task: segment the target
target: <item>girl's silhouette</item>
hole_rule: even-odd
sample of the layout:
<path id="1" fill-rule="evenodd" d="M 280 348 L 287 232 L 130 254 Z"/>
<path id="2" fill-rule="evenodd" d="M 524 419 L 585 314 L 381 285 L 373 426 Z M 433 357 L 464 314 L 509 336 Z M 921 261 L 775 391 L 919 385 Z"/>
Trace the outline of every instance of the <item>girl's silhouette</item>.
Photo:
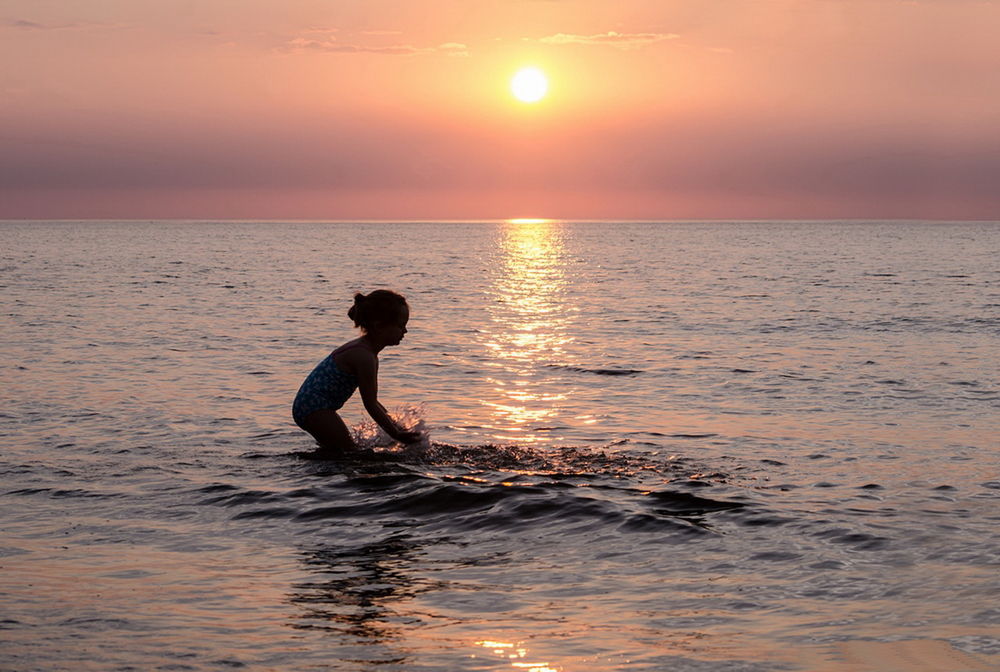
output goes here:
<path id="1" fill-rule="evenodd" d="M 337 412 L 352 395 L 359 388 L 365 408 L 375 422 L 393 439 L 405 443 L 420 441 L 420 432 L 404 431 L 393 421 L 377 398 L 378 353 L 387 346 L 398 345 L 407 331 L 406 327 L 409 317 L 409 307 L 403 295 L 387 290 L 376 290 L 367 295 L 357 294 L 348 315 L 362 331 L 361 336 L 340 346 L 318 364 L 303 382 L 293 403 L 292 416 L 297 425 L 314 437 L 319 444 L 321 453 L 337 455 L 357 448 L 348 428 Z"/>

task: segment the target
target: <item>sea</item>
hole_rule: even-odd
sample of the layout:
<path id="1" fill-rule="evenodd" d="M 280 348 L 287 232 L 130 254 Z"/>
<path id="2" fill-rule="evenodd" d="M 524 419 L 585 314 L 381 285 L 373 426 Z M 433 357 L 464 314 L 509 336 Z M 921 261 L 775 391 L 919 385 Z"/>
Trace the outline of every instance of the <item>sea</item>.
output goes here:
<path id="1" fill-rule="evenodd" d="M 507 221 L 464 222 L 8 221 L 0 223 L 0 299 L 3 317 L 0 401 L 0 670 L 283 670 L 559 672 L 1000 671 L 1000 223 L 900 221 Z M 402 291 L 412 308 L 408 334 L 380 356 L 379 399 L 406 426 L 424 431 L 425 441 L 402 448 L 377 431 L 356 395 L 340 412 L 364 449 L 344 459 L 314 460 L 312 440 L 291 422 L 290 404 L 303 378 L 330 350 L 359 335 L 346 315 L 354 294 L 379 288 Z"/>

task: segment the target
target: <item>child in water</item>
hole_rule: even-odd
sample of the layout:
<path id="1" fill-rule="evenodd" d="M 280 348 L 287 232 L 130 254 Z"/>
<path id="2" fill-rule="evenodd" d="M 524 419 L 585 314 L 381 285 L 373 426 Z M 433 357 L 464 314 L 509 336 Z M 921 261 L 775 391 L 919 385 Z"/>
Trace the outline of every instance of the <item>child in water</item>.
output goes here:
<path id="1" fill-rule="evenodd" d="M 377 398 L 378 353 L 385 347 L 399 344 L 407 330 L 409 308 L 403 295 L 387 290 L 376 290 L 367 295 L 357 294 L 348 315 L 362 331 L 361 337 L 343 344 L 319 363 L 302 384 L 293 403 L 292 414 L 296 424 L 315 438 L 323 454 L 342 454 L 357 448 L 348 428 L 337 412 L 352 395 L 359 388 L 365 408 L 375 422 L 394 440 L 404 443 L 412 443 L 421 440 L 420 432 L 404 431 L 393 421 Z"/>

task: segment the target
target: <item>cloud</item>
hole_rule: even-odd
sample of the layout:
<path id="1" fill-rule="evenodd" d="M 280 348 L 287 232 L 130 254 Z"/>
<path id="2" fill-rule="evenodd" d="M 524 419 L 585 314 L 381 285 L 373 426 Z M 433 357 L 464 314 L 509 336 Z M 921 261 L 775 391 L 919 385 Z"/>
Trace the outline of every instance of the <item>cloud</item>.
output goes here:
<path id="1" fill-rule="evenodd" d="M 559 33 L 541 38 L 536 40 L 544 44 L 565 45 L 573 44 L 580 45 L 594 45 L 611 46 L 623 49 L 637 49 L 651 44 L 679 38 L 679 35 L 672 33 L 619 33 L 615 31 L 588 35 Z"/>
<path id="2" fill-rule="evenodd" d="M 11 27 L 30 30 L 43 30 L 47 27 L 36 22 L 20 19 L 15 19 L 13 20 L 8 20 L 4 21 L 4 25 Z"/>
<path id="3" fill-rule="evenodd" d="M 380 46 L 354 42 L 355 43 L 341 42 L 335 36 L 330 35 L 326 38 L 318 39 L 310 37 L 298 37 L 291 40 L 281 47 L 278 51 L 289 52 L 316 51 L 326 53 L 334 53 L 351 54 L 366 53 L 386 55 L 411 55 L 425 53 L 443 53 L 450 56 L 468 56 L 468 50 L 465 44 L 454 42 L 443 43 L 435 47 L 419 47 L 409 44 L 395 44 Z"/>
<path id="4" fill-rule="evenodd" d="M 281 51 L 289 52 L 316 51 L 328 53 L 369 53 L 391 55 L 408 55 L 418 53 L 419 49 L 410 45 L 404 44 L 384 46 L 372 46 L 356 44 L 341 43 L 334 38 L 324 39 L 300 38 L 292 39 L 282 47 Z"/>
<path id="5" fill-rule="evenodd" d="M 127 27 L 127 24 L 117 23 L 110 24 L 104 23 L 83 22 L 56 24 L 46 24 L 24 19 L 9 19 L 0 21 L 0 26 L 4 26 L 20 30 L 43 31 L 78 30 L 113 29 Z"/>
<path id="6" fill-rule="evenodd" d="M 461 57 L 469 56 L 468 48 L 466 44 L 454 42 L 441 43 L 436 47 L 436 51 L 442 52 L 450 56 Z"/>

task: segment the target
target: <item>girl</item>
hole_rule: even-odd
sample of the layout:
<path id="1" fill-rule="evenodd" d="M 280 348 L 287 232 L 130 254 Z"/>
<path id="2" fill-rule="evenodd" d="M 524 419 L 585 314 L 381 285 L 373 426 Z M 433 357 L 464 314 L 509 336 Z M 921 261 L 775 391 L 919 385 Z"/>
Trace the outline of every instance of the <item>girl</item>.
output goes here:
<path id="1" fill-rule="evenodd" d="M 400 430 L 377 399 L 378 353 L 387 346 L 399 344 L 407 330 L 409 309 L 404 296 L 388 290 L 376 290 L 367 295 L 357 294 L 348 315 L 362 331 L 361 337 L 345 343 L 320 362 L 304 381 L 293 403 L 292 416 L 297 425 L 314 437 L 320 446 L 320 453 L 338 454 L 357 449 L 351 434 L 337 412 L 358 388 L 365 408 L 375 422 L 393 439 L 405 443 L 411 443 L 421 439 L 420 433 Z"/>

